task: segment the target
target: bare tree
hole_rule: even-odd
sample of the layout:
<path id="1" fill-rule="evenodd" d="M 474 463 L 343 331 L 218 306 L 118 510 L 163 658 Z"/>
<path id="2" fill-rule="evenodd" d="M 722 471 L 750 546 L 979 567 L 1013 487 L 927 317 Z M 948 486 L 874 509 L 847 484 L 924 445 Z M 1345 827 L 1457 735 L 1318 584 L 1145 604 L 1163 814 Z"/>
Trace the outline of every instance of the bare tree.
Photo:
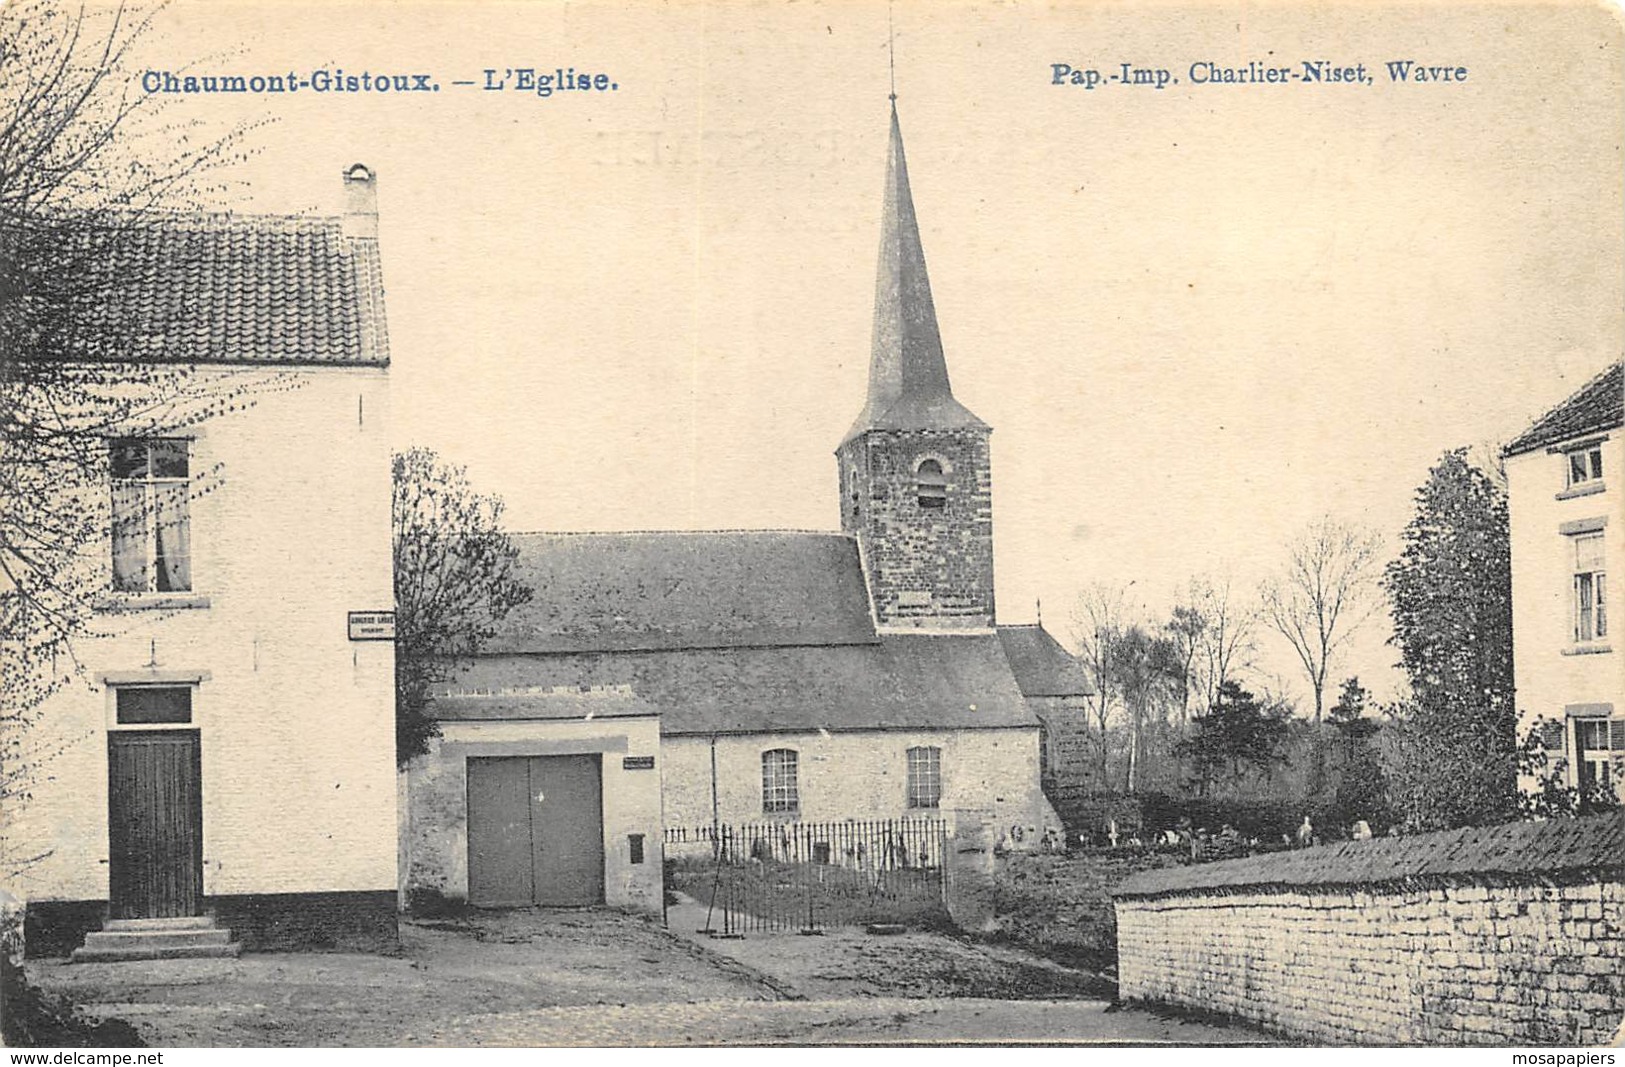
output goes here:
<path id="1" fill-rule="evenodd" d="M 1323 720 L 1325 687 L 1334 657 L 1381 603 L 1379 595 L 1379 541 L 1372 532 L 1327 516 L 1316 521 L 1287 546 L 1287 562 L 1281 571 L 1261 585 L 1262 618 L 1288 642 L 1297 657 L 1313 695 L 1315 724 Z"/>
<path id="2" fill-rule="evenodd" d="M 1113 651 L 1125 628 L 1127 591 L 1133 582 L 1122 584 L 1098 582 L 1085 588 L 1078 597 L 1070 622 L 1074 642 L 1081 651 L 1080 658 L 1094 691 L 1088 705 L 1098 734 L 1099 778 L 1103 788 L 1109 781 L 1110 743 L 1110 721 L 1119 699 Z"/>
<path id="3" fill-rule="evenodd" d="M 1190 586 L 1190 603 L 1203 618 L 1205 626 L 1199 638 L 1205 708 L 1212 706 L 1225 682 L 1233 680 L 1237 673 L 1251 666 L 1256 649 L 1257 610 L 1237 601 L 1233 595 L 1231 579 L 1227 575 L 1219 579 L 1200 577 L 1193 579 Z"/>
<path id="4" fill-rule="evenodd" d="M 1164 627 L 1177 664 L 1177 679 L 1179 724 L 1182 735 L 1188 721 L 1190 698 L 1196 688 L 1195 681 L 1201 666 L 1199 661 L 1204 644 L 1207 640 L 1210 621 L 1197 595 L 1194 579 L 1187 587 L 1183 602 L 1175 604 Z"/>
<path id="5" fill-rule="evenodd" d="M 0 674 L 0 805 L 14 813 L 46 761 L 69 741 L 41 738 L 30 730 L 46 697 L 73 679 L 79 670 L 73 641 L 115 621 L 96 598 L 107 590 L 107 548 L 115 535 L 108 492 L 111 438 L 156 437 L 250 403 L 251 393 L 276 386 L 283 376 L 165 363 L 166 353 L 154 348 L 140 308 L 123 298 L 128 280 L 117 267 L 147 238 L 155 221 L 197 208 L 223 189 L 210 176 L 241 157 L 251 123 L 212 137 L 192 124 L 166 121 L 155 98 L 132 91 L 131 50 L 152 31 L 158 9 L 90 8 L 41 0 L 22 0 L 0 7 Z M 213 491 L 221 470 L 188 471 L 187 498 Z M 13 871 L 25 863 L 0 831 L 0 856 Z M 125 520 L 144 523 L 155 516 L 126 513 Z"/>

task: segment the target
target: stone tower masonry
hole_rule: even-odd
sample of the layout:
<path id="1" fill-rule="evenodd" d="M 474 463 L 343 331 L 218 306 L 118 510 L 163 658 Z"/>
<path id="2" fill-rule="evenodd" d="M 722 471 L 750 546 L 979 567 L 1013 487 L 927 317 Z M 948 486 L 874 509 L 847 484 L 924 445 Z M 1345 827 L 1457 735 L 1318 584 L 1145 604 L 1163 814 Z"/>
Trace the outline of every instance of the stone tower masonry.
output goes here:
<path id="1" fill-rule="evenodd" d="M 968 630 L 991 628 L 995 619 L 989 427 L 952 396 L 908 178 L 895 102 L 892 108 L 867 403 L 837 450 L 843 532 L 856 535 L 878 624 L 887 629 Z"/>

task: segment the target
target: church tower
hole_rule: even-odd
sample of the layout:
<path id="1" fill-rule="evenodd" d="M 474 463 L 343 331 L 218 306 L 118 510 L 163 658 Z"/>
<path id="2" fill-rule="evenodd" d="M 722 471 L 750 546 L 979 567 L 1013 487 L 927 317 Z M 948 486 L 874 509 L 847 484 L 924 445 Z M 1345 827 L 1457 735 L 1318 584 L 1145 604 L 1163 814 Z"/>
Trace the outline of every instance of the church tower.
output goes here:
<path id="1" fill-rule="evenodd" d="M 856 535 L 878 624 L 883 628 L 946 631 L 991 628 L 995 622 L 989 427 L 952 396 L 910 188 L 896 106 L 892 105 L 867 402 L 837 450 L 843 532 Z"/>

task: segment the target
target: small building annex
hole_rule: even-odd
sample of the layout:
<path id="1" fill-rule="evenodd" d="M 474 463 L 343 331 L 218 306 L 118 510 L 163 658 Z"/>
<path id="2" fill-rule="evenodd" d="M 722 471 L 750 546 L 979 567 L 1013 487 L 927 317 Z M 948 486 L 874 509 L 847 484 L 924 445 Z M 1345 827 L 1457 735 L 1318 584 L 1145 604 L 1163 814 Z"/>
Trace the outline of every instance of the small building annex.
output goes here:
<path id="1" fill-rule="evenodd" d="M 862 412 L 837 449 L 840 530 L 517 534 L 521 578 L 537 591 L 434 704 L 443 736 L 409 768 L 404 850 L 408 898 L 490 904 L 603 902 L 658 910 L 664 837 L 721 823 L 814 822 L 941 816 L 1009 840 L 1035 842 L 1058 822 L 1041 788 L 1046 736 L 1052 739 L 1054 767 L 1075 757 L 1087 684 L 1063 649 L 1038 626 L 999 628 L 994 611 L 991 430 L 954 397 L 949 383 L 894 106 L 891 121 L 868 393 Z"/>

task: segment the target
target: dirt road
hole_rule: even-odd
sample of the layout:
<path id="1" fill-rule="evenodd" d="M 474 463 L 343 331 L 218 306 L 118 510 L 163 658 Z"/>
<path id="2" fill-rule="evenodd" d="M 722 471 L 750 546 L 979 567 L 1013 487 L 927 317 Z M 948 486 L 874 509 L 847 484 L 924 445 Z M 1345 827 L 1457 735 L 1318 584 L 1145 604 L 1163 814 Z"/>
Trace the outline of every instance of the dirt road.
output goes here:
<path id="1" fill-rule="evenodd" d="M 449 921 L 404 923 L 398 956 L 330 954 L 262 954 L 234 960 L 181 960 L 96 965 L 35 960 L 27 968 L 31 981 L 76 1001 L 89 1016 L 126 1018 L 153 1046 L 626 1046 L 716 1044 L 862 1044 L 896 1042 L 1052 1042 L 1232 1044 L 1267 1040 L 1251 1029 L 1218 1027 L 1136 1011 L 1110 1012 L 1093 978 L 1011 950 L 994 949 L 931 933 L 872 938 L 852 930 L 805 938 L 784 934 L 714 944 L 698 934 L 677 935 L 693 917 L 678 911 L 671 932 L 653 921 L 604 909 L 473 914 Z"/>

